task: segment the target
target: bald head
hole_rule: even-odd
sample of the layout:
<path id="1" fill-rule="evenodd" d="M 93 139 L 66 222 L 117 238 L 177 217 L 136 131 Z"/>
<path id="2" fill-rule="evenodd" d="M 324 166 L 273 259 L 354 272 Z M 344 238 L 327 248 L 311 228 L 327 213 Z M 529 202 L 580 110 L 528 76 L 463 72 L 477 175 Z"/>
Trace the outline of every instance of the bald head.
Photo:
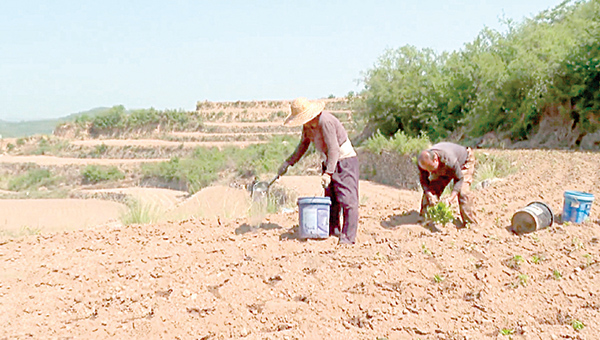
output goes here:
<path id="1" fill-rule="evenodd" d="M 424 150 L 419 154 L 418 159 L 418 166 L 421 168 L 430 172 L 434 171 L 438 168 L 439 164 L 439 158 L 437 154 L 431 150 Z"/>

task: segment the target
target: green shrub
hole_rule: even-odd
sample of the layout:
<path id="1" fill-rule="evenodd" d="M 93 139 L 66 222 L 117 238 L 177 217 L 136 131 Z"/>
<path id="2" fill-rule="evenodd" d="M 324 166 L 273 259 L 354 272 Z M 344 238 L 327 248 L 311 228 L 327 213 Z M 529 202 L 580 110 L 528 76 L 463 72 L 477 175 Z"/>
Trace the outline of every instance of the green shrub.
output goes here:
<path id="1" fill-rule="evenodd" d="M 380 153 L 383 151 L 395 152 L 402 155 L 415 155 L 431 146 L 431 142 L 427 136 L 423 132 L 417 137 L 410 137 L 402 131 L 396 132 L 393 137 L 389 138 L 385 136 L 379 131 L 378 131 L 364 143 L 365 148 L 374 153 Z"/>
<path id="2" fill-rule="evenodd" d="M 87 165 L 81 172 L 84 182 L 93 184 L 105 181 L 114 181 L 119 180 L 124 178 L 126 176 L 115 166 L 109 166 Z"/>
<path id="3" fill-rule="evenodd" d="M 414 137 L 423 131 L 434 141 L 447 138 L 453 131 L 463 131 L 470 137 L 479 137 L 490 131 L 506 133 L 515 141 L 527 139 L 537 128 L 547 109 L 566 103 L 576 107 L 565 111 L 566 118 L 571 118 L 580 131 L 594 131 L 600 128 L 598 113 L 600 98 L 597 85 L 600 74 L 600 3 L 596 1 L 565 1 L 524 21 L 506 20 L 504 30 L 484 29 L 470 42 L 457 51 L 437 53 L 429 48 L 419 48 L 409 45 L 387 50 L 378 59 L 372 68 L 363 73 L 365 89 L 361 94 L 368 106 L 364 116 L 386 136 L 401 130 Z"/>
<path id="4" fill-rule="evenodd" d="M 65 149 L 69 146 L 69 142 L 66 140 L 62 140 L 52 139 L 50 140 L 43 137 L 38 140 L 37 149 L 32 154 L 41 155 L 57 155 L 61 151 Z"/>
<path id="5" fill-rule="evenodd" d="M 38 188 L 42 186 L 48 186 L 54 184 L 57 178 L 54 178 L 49 170 L 37 168 L 38 169 L 32 169 L 23 174 L 10 179 L 8 183 L 8 189 L 12 191 L 16 191 L 33 190 Z"/>

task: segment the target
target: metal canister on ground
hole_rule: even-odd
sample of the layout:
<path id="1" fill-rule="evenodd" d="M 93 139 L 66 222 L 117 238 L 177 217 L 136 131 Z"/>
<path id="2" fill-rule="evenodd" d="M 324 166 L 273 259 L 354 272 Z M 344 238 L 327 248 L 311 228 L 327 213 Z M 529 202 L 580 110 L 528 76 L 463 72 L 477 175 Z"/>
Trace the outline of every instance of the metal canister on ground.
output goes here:
<path id="1" fill-rule="evenodd" d="M 554 221 L 554 216 L 550 207 L 546 204 L 542 202 L 532 202 L 525 207 L 516 211 L 511 220 L 511 229 L 516 233 L 520 234 L 532 232 L 551 226 Z"/>

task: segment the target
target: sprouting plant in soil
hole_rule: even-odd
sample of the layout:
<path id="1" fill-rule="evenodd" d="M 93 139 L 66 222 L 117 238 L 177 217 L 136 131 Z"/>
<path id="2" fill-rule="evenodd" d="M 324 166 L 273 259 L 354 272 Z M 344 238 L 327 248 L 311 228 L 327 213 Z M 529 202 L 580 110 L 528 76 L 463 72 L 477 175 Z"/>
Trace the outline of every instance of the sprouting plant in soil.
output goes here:
<path id="1" fill-rule="evenodd" d="M 553 272 L 553 278 L 556 280 L 560 280 L 562 278 L 562 274 L 556 269 L 554 269 Z"/>
<path id="2" fill-rule="evenodd" d="M 520 255 L 515 255 L 511 258 L 507 259 L 503 261 L 506 266 L 510 268 L 515 270 L 519 270 L 520 268 L 520 266 L 523 261 L 523 257 Z"/>
<path id="3" fill-rule="evenodd" d="M 451 208 L 444 202 L 440 202 L 433 206 L 427 207 L 425 215 L 425 219 L 430 222 L 439 223 L 437 224 L 445 225 L 451 222 L 454 218 L 454 214 Z"/>
<path id="4" fill-rule="evenodd" d="M 440 283 L 445 280 L 444 279 L 440 274 L 435 274 L 434 277 L 434 282 L 436 283 Z"/>
<path id="5" fill-rule="evenodd" d="M 423 254 L 430 256 L 432 256 L 432 252 L 429 250 L 425 244 L 426 243 L 422 243 L 422 246 L 421 246 Z"/>
<path id="6" fill-rule="evenodd" d="M 571 323 L 572 326 L 574 330 L 578 331 L 582 330 L 585 326 L 581 321 L 574 319 L 573 319 Z"/>
<path id="7" fill-rule="evenodd" d="M 514 330 L 512 329 L 506 328 L 504 328 L 499 331 L 501 335 L 507 336 L 505 335 L 510 335 L 514 334 Z"/>
<path id="8" fill-rule="evenodd" d="M 528 275 L 524 274 L 520 274 L 517 276 L 518 280 L 518 284 L 519 284 L 525 287 L 527 284 L 529 278 Z"/>
<path id="9" fill-rule="evenodd" d="M 590 266 L 595 263 L 595 262 L 592 255 L 588 253 L 587 253 L 582 256 L 586 258 L 586 264 L 582 265 L 581 268 L 583 269 Z"/>
<path id="10" fill-rule="evenodd" d="M 535 253 L 532 257 L 531 262 L 535 264 L 539 264 L 540 262 L 544 260 L 543 256 L 536 254 Z"/>
<path id="11" fill-rule="evenodd" d="M 574 249 L 574 250 L 583 249 L 584 247 L 583 243 L 576 237 L 573 237 L 572 240 L 572 245 Z"/>

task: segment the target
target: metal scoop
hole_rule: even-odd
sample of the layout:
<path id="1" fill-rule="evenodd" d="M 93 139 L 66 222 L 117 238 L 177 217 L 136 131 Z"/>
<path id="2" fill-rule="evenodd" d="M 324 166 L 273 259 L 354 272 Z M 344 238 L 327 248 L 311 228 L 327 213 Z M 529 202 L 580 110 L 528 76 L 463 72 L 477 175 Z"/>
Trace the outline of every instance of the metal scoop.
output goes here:
<path id="1" fill-rule="evenodd" d="M 270 181 L 262 181 L 255 183 L 252 187 L 252 194 L 251 194 L 253 198 L 258 196 L 259 195 L 266 195 L 270 186 L 281 176 L 277 175 Z"/>

